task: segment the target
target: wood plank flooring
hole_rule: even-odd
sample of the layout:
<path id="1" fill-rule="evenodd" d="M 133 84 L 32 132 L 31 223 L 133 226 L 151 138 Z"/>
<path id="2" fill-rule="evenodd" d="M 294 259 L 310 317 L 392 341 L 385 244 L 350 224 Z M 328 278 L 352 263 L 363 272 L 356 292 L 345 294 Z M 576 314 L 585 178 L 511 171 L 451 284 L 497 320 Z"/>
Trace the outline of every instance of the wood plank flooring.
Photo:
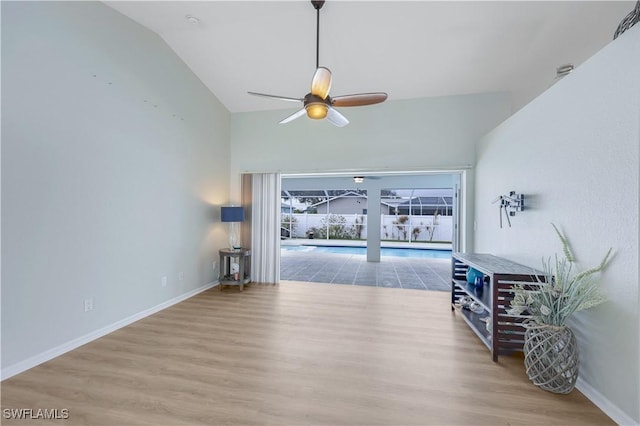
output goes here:
<path id="1" fill-rule="evenodd" d="M 568 395 L 555 395 L 536 388 L 526 377 L 521 356 L 501 357 L 499 363 L 492 363 L 489 352 L 460 318 L 450 311 L 448 293 L 356 286 L 332 286 L 284 281 L 278 286 L 249 285 L 242 294 L 236 288 L 212 289 L 1 383 L 2 408 L 69 409 L 67 420 L 2 420 L 2 424 L 127 425 L 534 425 L 555 424 L 598 425 L 614 423 L 577 390 Z"/>

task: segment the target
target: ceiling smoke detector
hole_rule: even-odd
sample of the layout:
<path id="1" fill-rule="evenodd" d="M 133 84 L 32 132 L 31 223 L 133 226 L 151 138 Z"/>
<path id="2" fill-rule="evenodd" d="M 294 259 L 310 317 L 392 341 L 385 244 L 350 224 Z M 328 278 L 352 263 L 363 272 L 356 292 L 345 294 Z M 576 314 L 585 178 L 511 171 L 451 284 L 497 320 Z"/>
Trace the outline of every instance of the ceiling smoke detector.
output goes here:
<path id="1" fill-rule="evenodd" d="M 200 23 L 201 21 L 197 17 L 190 15 L 186 15 L 185 18 L 187 21 L 194 25 L 196 25 Z"/>

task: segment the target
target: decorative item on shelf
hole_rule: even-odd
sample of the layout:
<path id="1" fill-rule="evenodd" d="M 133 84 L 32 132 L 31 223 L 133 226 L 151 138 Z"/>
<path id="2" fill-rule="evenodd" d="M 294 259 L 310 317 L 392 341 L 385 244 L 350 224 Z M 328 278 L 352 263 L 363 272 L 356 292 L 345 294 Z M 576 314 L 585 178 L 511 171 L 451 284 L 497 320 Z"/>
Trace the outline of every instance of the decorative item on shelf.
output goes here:
<path id="1" fill-rule="evenodd" d="M 472 267 L 469 267 L 466 272 L 466 277 L 468 284 L 473 285 L 475 285 L 476 282 L 476 278 L 480 278 L 483 279 L 484 277 L 483 273 Z"/>
<path id="2" fill-rule="evenodd" d="M 606 300 L 594 275 L 604 269 L 609 259 L 611 249 L 606 253 L 599 266 L 577 273 L 572 272 L 575 260 L 566 237 L 552 224 L 562 244 L 564 258 L 547 259 L 543 264 L 545 279 L 539 282 L 536 288 L 519 285 L 513 286 L 513 298 L 506 312 L 511 315 L 525 317 L 525 335 L 524 348 L 526 372 L 531 381 L 542 389 L 552 392 L 566 394 L 573 390 L 578 376 L 579 362 L 578 349 L 575 336 L 570 328 L 564 323 L 575 312 L 593 307 Z"/>
<path id="3" fill-rule="evenodd" d="M 503 211 L 508 223 L 509 227 L 511 226 L 510 216 L 515 216 L 516 212 L 524 210 L 524 194 L 518 194 L 514 191 L 510 191 L 509 195 L 502 195 L 497 197 L 491 204 L 499 203 L 500 211 L 500 228 L 504 227 L 502 219 Z"/>
<path id="4" fill-rule="evenodd" d="M 477 314 L 480 314 L 484 312 L 484 309 L 481 304 L 476 301 L 472 301 L 468 306 L 468 309 L 473 312 Z"/>
<path id="5" fill-rule="evenodd" d="M 230 224 L 229 235 L 229 247 L 236 250 L 241 248 L 240 239 L 240 228 L 239 223 L 244 222 L 244 209 L 240 206 L 221 206 L 221 221 L 226 222 Z"/>
<path id="6" fill-rule="evenodd" d="M 483 277 L 478 276 L 476 277 L 475 278 L 474 287 L 476 294 L 481 295 L 482 295 L 483 290 L 484 286 L 484 281 Z"/>
<path id="7" fill-rule="evenodd" d="M 640 21 L 640 0 L 638 0 L 633 10 L 621 21 L 614 34 L 614 40 L 620 35 Z"/>
<path id="8" fill-rule="evenodd" d="M 458 298 L 455 304 L 456 308 L 464 309 L 479 314 L 484 312 L 484 309 L 481 304 L 471 298 L 467 296 L 463 296 Z"/>
<path id="9" fill-rule="evenodd" d="M 480 321 L 485 323 L 485 328 L 487 332 L 491 332 L 492 324 L 492 320 L 490 316 L 488 316 L 480 318 Z"/>
<path id="10" fill-rule="evenodd" d="M 239 280 L 239 264 L 237 263 L 231 263 L 230 268 L 230 272 L 234 280 Z"/>

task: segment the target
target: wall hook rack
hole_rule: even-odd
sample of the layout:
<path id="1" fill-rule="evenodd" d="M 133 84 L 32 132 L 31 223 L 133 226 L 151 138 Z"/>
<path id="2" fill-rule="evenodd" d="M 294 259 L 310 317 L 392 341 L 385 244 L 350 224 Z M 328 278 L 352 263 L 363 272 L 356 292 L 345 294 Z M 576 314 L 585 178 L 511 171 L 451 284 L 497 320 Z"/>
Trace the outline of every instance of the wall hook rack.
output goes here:
<path id="1" fill-rule="evenodd" d="M 515 216 L 516 212 L 524 210 L 524 194 L 518 194 L 514 191 L 510 191 L 508 195 L 502 195 L 496 198 L 492 203 L 499 203 L 500 213 L 500 228 L 504 227 L 503 226 L 503 219 L 502 221 L 503 212 L 509 226 L 510 228 L 511 226 L 510 216 Z"/>

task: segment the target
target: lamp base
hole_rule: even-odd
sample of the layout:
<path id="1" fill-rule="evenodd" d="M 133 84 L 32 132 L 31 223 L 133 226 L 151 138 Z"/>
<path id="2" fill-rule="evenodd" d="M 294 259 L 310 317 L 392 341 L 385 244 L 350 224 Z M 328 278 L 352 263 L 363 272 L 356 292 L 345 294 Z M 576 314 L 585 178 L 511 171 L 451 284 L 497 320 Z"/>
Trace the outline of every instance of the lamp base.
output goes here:
<path id="1" fill-rule="evenodd" d="M 238 222 L 230 222 L 229 239 L 229 247 L 234 250 L 238 250 L 241 249 L 240 239 L 239 234 L 240 234 L 239 229 Z"/>

